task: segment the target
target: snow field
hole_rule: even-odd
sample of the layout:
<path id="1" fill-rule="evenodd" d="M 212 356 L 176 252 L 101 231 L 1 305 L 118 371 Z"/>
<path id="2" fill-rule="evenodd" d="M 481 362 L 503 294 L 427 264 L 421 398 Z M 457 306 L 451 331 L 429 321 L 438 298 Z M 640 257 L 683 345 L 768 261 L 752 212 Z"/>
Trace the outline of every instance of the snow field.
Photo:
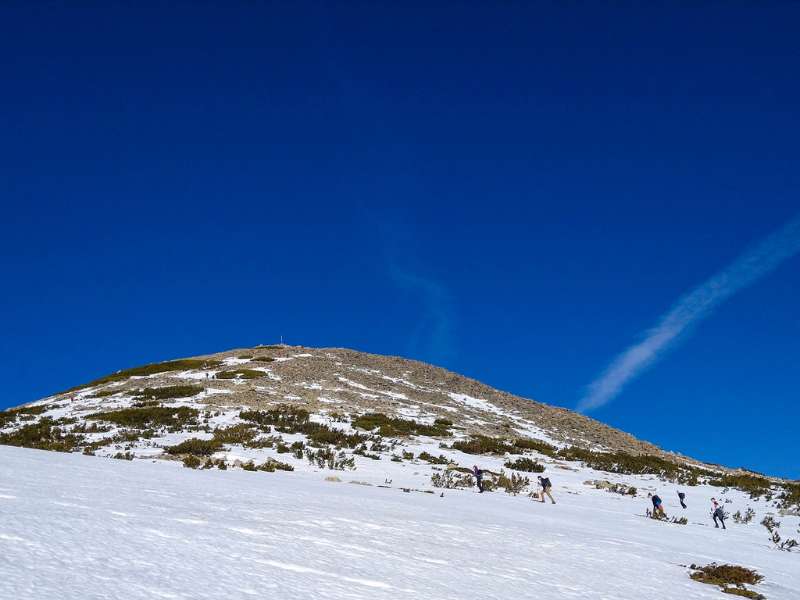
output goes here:
<path id="1" fill-rule="evenodd" d="M 347 484 L 347 480 L 377 477 L 378 460 L 370 473 L 315 472 L 255 473 L 240 471 L 194 471 L 166 461 L 123 461 L 0 446 L 0 597 L 28 600 L 57 597 L 67 600 L 110 599 L 326 598 L 377 599 L 561 598 L 634 599 L 650 597 L 685 600 L 725 598 L 718 589 L 689 580 L 685 566 L 691 563 L 729 562 L 757 569 L 767 578 L 757 589 L 770 600 L 788 600 L 800 597 L 800 556 L 769 549 L 764 528 L 756 524 L 720 530 L 708 526 L 706 496 L 717 489 L 687 488 L 689 526 L 660 523 L 642 517 L 647 500 L 625 498 L 583 486 L 582 481 L 593 476 L 590 471 L 551 470 L 557 505 L 535 503 L 524 497 L 445 490 L 444 495 L 402 491 L 395 480 L 389 489 Z M 402 479 L 416 466 L 386 462 L 390 477 Z M 677 511 L 672 486 L 657 486 L 670 514 Z M 625 476 L 626 481 L 644 488 L 649 481 Z M 325 482 L 324 477 L 336 474 L 342 483 Z M 792 519 L 783 517 L 786 532 Z"/>

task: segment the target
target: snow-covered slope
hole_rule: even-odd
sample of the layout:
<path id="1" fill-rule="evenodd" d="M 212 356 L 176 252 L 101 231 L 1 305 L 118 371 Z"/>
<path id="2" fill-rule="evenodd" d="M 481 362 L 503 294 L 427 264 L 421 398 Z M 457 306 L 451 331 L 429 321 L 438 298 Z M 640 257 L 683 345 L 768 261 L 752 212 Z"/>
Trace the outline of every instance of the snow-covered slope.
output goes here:
<path id="1" fill-rule="evenodd" d="M 688 579 L 686 564 L 720 561 L 756 568 L 766 579 L 755 588 L 770 600 L 800 599 L 800 554 L 775 551 L 758 521 L 770 508 L 736 491 L 727 492 L 729 511 L 753 505 L 759 515 L 753 523 L 715 530 L 708 517 L 708 496 L 721 490 L 700 486 L 688 488 L 688 510 L 679 509 L 674 487 L 649 477 L 614 476 L 642 489 L 656 488 L 665 500 L 668 514 L 687 515 L 688 526 L 645 519 L 646 497 L 625 497 L 589 487 L 583 481 L 602 475 L 570 463 L 569 468 L 548 467 L 558 505 L 541 504 L 523 496 L 449 489 L 432 494 L 401 490 L 429 477 L 431 467 L 404 462 L 376 461 L 352 473 L 310 469 L 289 473 L 272 473 L 184 469 L 178 462 L 141 460 L 128 461 L 0 446 L 0 598 L 23 600 L 94 600 L 262 598 L 287 599 L 456 599 L 481 598 L 677 599 L 684 600 L 726 598 L 718 589 Z M 782 532 L 794 532 L 799 525 L 796 517 L 782 517 Z M 383 487 L 352 484 L 356 481 L 393 482 Z M 481 459 L 483 467 L 496 468 L 501 459 Z M 342 481 L 326 481 L 334 474 Z"/>

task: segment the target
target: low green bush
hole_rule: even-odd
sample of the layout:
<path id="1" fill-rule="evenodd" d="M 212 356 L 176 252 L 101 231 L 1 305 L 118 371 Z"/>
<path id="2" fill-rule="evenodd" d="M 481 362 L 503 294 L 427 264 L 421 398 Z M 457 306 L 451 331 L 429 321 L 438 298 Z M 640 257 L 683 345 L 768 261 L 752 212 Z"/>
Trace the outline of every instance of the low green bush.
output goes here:
<path id="1" fill-rule="evenodd" d="M 555 446 L 541 440 L 537 440 L 529 438 L 521 438 L 514 440 L 513 445 L 516 449 L 525 450 L 532 450 L 547 456 L 554 457 L 558 450 Z"/>
<path id="2" fill-rule="evenodd" d="M 72 428 L 71 433 L 79 433 L 83 434 L 88 433 L 105 433 L 111 431 L 113 428 L 113 426 L 109 425 L 100 424 L 96 422 L 90 424 L 84 421 L 84 422 L 78 424 Z"/>
<path id="3" fill-rule="evenodd" d="M 526 487 L 530 485 L 530 481 L 528 477 L 523 477 L 513 472 L 510 478 L 502 470 L 494 483 L 498 487 L 504 488 L 507 493 L 515 496 L 524 491 Z"/>
<path id="4" fill-rule="evenodd" d="M 319 446 L 333 445 L 337 447 L 355 448 L 366 440 L 365 436 L 358 434 L 350 434 L 310 420 L 310 413 L 304 409 L 286 405 L 281 405 L 266 411 L 242 411 L 239 415 L 241 419 L 251 422 L 262 428 L 272 426 L 281 433 L 292 434 L 300 433 L 306 435 L 310 445 Z"/>
<path id="5" fill-rule="evenodd" d="M 446 489 L 467 488 L 474 486 L 474 479 L 472 475 L 468 473 L 458 473 L 456 470 L 446 469 L 441 471 L 432 473 L 431 478 L 431 483 L 433 487 Z"/>
<path id="6" fill-rule="evenodd" d="M 353 452 L 353 454 L 358 455 L 374 460 L 381 460 L 380 455 L 368 452 L 368 448 L 367 448 L 366 444 L 362 444 L 356 448 Z"/>
<path id="7" fill-rule="evenodd" d="M 36 406 L 14 408 L 3 411 L 0 411 L 0 429 L 16 422 L 18 418 L 25 420 L 29 420 L 36 416 L 41 414 L 48 410 L 47 406 L 42 405 Z"/>
<path id="8" fill-rule="evenodd" d="M 418 458 L 432 464 L 443 465 L 447 465 L 454 461 L 452 461 L 443 455 L 441 455 L 438 457 L 432 455 L 427 452 L 423 452 L 419 454 Z M 412 457 L 413 459 L 413 452 Z"/>
<path id="9" fill-rule="evenodd" d="M 432 426 L 405 419 L 390 417 L 382 413 L 368 413 L 358 416 L 352 423 L 353 427 L 369 431 L 377 430 L 378 434 L 385 437 L 403 437 L 411 435 L 418 435 L 434 437 L 447 437 L 451 435 L 450 429 L 452 423 L 443 419 L 437 419 Z"/>
<path id="10" fill-rule="evenodd" d="M 107 412 L 95 413 L 84 417 L 89 420 L 100 420 L 116 424 L 120 426 L 142 429 L 150 427 L 184 428 L 191 425 L 197 425 L 199 410 L 188 407 L 173 407 L 151 406 L 139 408 L 126 408 Z"/>
<path id="11" fill-rule="evenodd" d="M 763 580 L 763 576 L 751 569 L 735 565 L 726 564 L 720 565 L 713 563 L 702 567 L 693 564 L 689 567 L 693 572 L 688 575 L 693 580 L 701 583 L 718 586 L 723 592 L 756 600 L 765 600 L 764 596 L 752 590 L 747 589 L 745 585 L 756 585 Z"/>
<path id="12" fill-rule="evenodd" d="M 14 431 L 0 435 L 0 445 L 6 445 L 62 452 L 72 452 L 84 443 L 84 437 L 73 433 L 66 433 L 63 429 L 58 427 L 51 418 L 43 417 L 37 422 L 26 425 Z"/>
<path id="13" fill-rule="evenodd" d="M 621 452 L 594 452 L 573 446 L 558 451 L 557 456 L 565 460 L 582 462 L 588 467 L 602 471 L 621 474 L 653 474 L 664 480 L 692 486 L 699 484 L 699 477 L 710 477 L 711 472 L 685 464 L 680 464 L 654 455 L 634 455 Z"/>
<path id="14" fill-rule="evenodd" d="M 718 478 L 711 480 L 709 483 L 714 486 L 734 488 L 745 492 L 749 494 L 751 498 L 755 499 L 772 494 L 771 483 L 768 479 L 754 475 L 738 474 L 726 474 Z"/>
<path id="15" fill-rule="evenodd" d="M 182 462 L 185 467 L 195 469 L 199 468 L 202 464 L 202 460 L 197 456 L 192 454 L 182 457 Z"/>
<path id="16" fill-rule="evenodd" d="M 258 362 L 263 362 L 268 363 L 276 361 L 273 357 L 269 356 L 256 356 L 251 359 Z"/>
<path id="17" fill-rule="evenodd" d="M 310 464 L 315 465 L 319 468 L 326 468 L 335 470 L 356 469 L 354 457 L 347 457 L 344 452 L 336 452 L 329 448 L 323 448 L 318 450 L 306 449 L 305 456 Z"/>
<path id="18" fill-rule="evenodd" d="M 145 376 L 168 372 L 219 367 L 222 363 L 217 360 L 191 359 L 183 359 L 150 364 L 120 371 L 100 378 L 85 384 L 71 388 L 66 392 L 71 392 L 88 387 L 92 387 L 101 385 L 112 382 L 125 380 L 135 376 Z"/>
<path id="19" fill-rule="evenodd" d="M 165 452 L 171 455 L 177 455 L 190 454 L 190 455 L 207 457 L 222 449 L 222 444 L 217 440 L 213 439 L 209 440 L 205 440 L 197 438 L 191 438 L 178 444 L 164 448 Z"/>
<path id="20" fill-rule="evenodd" d="M 253 440 L 256 436 L 258 432 L 249 424 L 239 424 L 224 428 L 218 428 L 213 431 L 213 439 L 222 444 L 238 444 L 245 445 Z"/>
<path id="21" fill-rule="evenodd" d="M 755 516 L 755 511 L 749 506 L 746 511 L 742 514 L 738 509 L 732 516 L 733 522 L 740 524 L 747 524 L 751 522 Z"/>
<path id="22" fill-rule="evenodd" d="M 452 445 L 452 449 L 458 450 L 470 454 L 495 454 L 502 455 L 512 450 L 512 448 L 507 440 L 480 435 L 475 435 L 466 440 L 457 440 Z"/>
<path id="23" fill-rule="evenodd" d="M 295 428 L 300 427 L 306 424 L 310 421 L 310 414 L 307 410 L 289 405 L 281 405 L 264 411 L 251 410 L 253 411 L 242 411 L 239 416 L 243 420 L 252 422 L 261 427 L 265 427 L 272 426 L 282 428 Z"/>
<path id="24" fill-rule="evenodd" d="M 539 473 L 544 473 L 545 467 L 536 461 L 526 457 L 522 457 L 512 461 L 505 462 L 505 467 L 513 470 L 526 472 Z"/>

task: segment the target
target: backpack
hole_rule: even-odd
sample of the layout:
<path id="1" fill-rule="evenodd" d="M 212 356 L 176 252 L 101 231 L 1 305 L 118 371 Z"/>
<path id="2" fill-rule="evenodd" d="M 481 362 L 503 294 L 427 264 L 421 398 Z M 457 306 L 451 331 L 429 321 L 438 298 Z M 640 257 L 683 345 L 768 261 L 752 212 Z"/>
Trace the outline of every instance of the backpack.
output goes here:
<path id="1" fill-rule="evenodd" d="M 552 487 L 551 483 L 549 479 L 550 478 L 543 478 L 541 481 L 543 488 L 547 488 Z"/>

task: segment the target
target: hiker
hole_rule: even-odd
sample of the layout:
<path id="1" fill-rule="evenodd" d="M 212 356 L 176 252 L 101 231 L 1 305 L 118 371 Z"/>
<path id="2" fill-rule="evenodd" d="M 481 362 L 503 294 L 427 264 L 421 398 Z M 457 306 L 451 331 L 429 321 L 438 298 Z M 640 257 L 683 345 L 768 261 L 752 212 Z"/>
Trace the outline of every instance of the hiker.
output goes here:
<path id="1" fill-rule="evenodd" d="M 685 503 L 685 493 L 678 491 L 677 494 L 679 498 L 680 503 L 683 509 L 687 509 L 687 505 Z"/>
<path id="2" fill-rule="evenodd" d="M 551 494 L 552 485 L 549 478 L 538 476 L 539 483 L 542 488 L 541 495 L 541 502 L 544 503 L 545 501 L 545 495 L 550 498 L 552 504 L 556 503 Z"/>
<path id="3" fill-rule="evenodd" d="M 726 517 L 722 507 L 716 500 L 715 498 L 711 498 L 712 506 L 712 517 L 715 524 L 715 528 L 719 528 L 719 524 L 717 520 L 722 524 L 722 528 L 726 530 L 725 521 L 724 523 Z"/>
<path id="4" fill-rule="evenodd" d="M 649 498 L 650 496 L 653 506 L 653 517 L 659 513 L 660 513 L 662 517 L 666 517 L 666 515 L 662 505 L 662 501 L 660 497 L 656 494 L 647 493 Z"/>
<path id="5" fill-rule="evenodd" d="M 476 484 L 479 491 L 479 493 L 483 493 L 483 483 L 482 485 L 483 470 L 479 469 L 477 465 L 473 465 L 473 474 L 476 480 Z"/>

